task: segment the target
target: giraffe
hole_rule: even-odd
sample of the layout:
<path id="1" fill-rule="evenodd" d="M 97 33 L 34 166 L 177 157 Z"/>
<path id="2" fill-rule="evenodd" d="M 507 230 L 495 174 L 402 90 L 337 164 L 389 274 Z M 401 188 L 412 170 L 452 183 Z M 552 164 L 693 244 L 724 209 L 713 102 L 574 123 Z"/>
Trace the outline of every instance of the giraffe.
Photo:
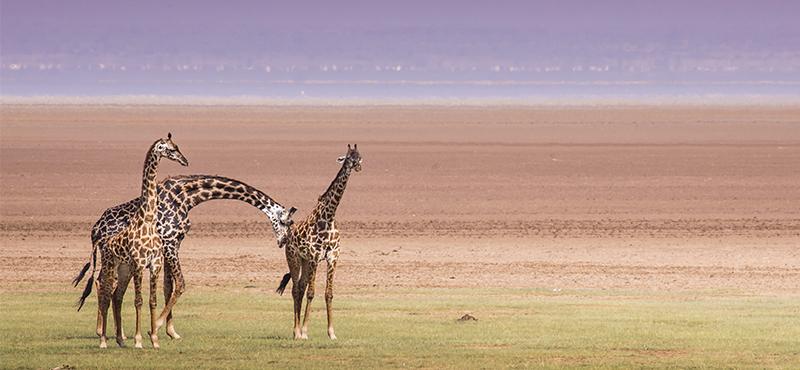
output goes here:
<path id="1" fill-rule="evenodd" d="M 362 158 L 355 144 L 351 150 L 349 143 L 346 155 L 337 159 L 343 165 L 325 193 L 318 198 L 318 203 L 309 215 L 292 226 L 288 236 L 284 242 L 286 257 L 290 272 L 285 275 L 277 291 L 282 294 L 290 278 L 293 283 L 292 295 L 294 303 L 294 339 L 307 339 L 307 324 L 314 293 L 315 277 L 319 261 L 327 260 L 327 278 L 325 296 L 327 314 L 328 334 L 331 339 L 336 339 L 332 323 L 333 278 L 339 255 L 340 234 L 335 221 L 335 214 L 344 192 L 351 170 L 360 171 Z M 306 308 L 301 329 L 300 316 L 304 291 L 307 297 Z"/>
<path id="2" fill-rule="evenodd" d="M 162 241 L 156 230 L 156 220 L 158 198 L 156 193 L 157 185 L 156 181 L 158 165 L 161 158 L 165 157 L 186 166 L 188 162 L 176 145 L 172 142 L 170 133 L 167 140 L 161 139 L 155 141 L 148 151 L 144 165 L 142 181 L 141 201 L 130 220 L 130 224 L 118 233 L 101 238 L 94 243 L 91 260 L 95 260 L 97 248 L 101 254 L 101 266 L 98 282 L 98 314 L 97 333 L 100 338 L 100 348 L 107 348 L 107 340 L 106 333 L 108 308 L 117 282 L 115 275 L 133 275 L 135 290 L 136 324 L 135 347 L 142 348 L 141 321 L 141 313 L 142 299 L 141 295 L 143 272 L 145 268 L 150 268 L 150 299 L 151 329 L 148 333 L 154 348 L 159 349 L 156 321 L 156 297 L 157 277 L 162 267 L 163 261 Z M 116 340 L 120 347 L 125 347 L 121 327 L 117 325 Z M 83 295 L 87 296 L 91 291 L 94 275 L 94 269 Z M 169 302 L 160 316 L 165 317 L 171 308 Z M 121 322 L 120 311 L 114 312 L 115 322 Z"/>
<path id="3" fill-rule="evenodd" d="M 240 181 L 219 176 L 197 175 L 185 175 L 168 178 L 159 182 L 157 189 L 158 197 L 157 230 L 162 240 L 164 253 L 164 291 L 165 301 L 170 301 L 173 296 L 179 297 L 185 290 L 185 284 L 178 257 L 180 245 L 192 225 L 187 215 L 191 209 L 206 201 L 218 199 L 227 199 L 243 201 L 257 208 L 266 214 L 270 220 L 272 228 L 280 244 L 287 234 L 291 222 L 291 215 L 297 210 L 293 206 L 289 211 L 261 191 Z M 95 224 L 92 230 L 92 242 L 117 233 L 129 225 L 131 219 L 140 203 L 141 198 L 136 198 L 126 203 L 107 209 Z M 119 277 L 112 305 L 114 312 L 120 309 L 130 276 Z M 173 339 L 181 338 L 174 328 L 171 310 L 166 319 L 166 332 Z M 76 286 L 90 266 L 88 263 L 73 282 Z M 79 301 L 81 305 L 86 296 Z M 121 322 L 115 324 L 121 328 Z"/>

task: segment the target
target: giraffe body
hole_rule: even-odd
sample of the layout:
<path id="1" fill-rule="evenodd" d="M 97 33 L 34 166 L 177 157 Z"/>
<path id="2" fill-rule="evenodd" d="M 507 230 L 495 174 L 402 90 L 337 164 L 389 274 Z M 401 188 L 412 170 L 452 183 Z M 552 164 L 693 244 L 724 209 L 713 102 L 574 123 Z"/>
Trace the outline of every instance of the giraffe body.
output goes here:
<path id="1" fill-rule="evenodd" d="M 141 200 L 132 217 L 129 225 L 118 233 L 101 238 L 93 243 L 92 261 L 99 248 L 101 256 L 101 266 L 98 284 L 98 314 L 97 333 L 101 340 L 100 347 L 107 348 L 106 330 L 107 326 L 107 313 L 115 289 L 118 284 L 117 275 L 127 283 L 133 276 L 135 288 L 136 327 L 135 348 L 142 348 L 141 321 L 141 307 L 143 303 L 141 292 L 144 269 L 150 269 L 150 297 L 149 304 L 151 316 L 151 325 L 150 338 L 155 348 L 159 348 L 157 335 L 156 314 L 156 278 L 163 265 L 163 250 L 162 241 L 156 229 L 156 217 L 158 198 L 156 192 L 156 181 L 158 165 L 161 159 L 165 157 L 186 166 L 188 162 L 171 139 L 171 133 L 167 140 L 161 139 L 156 141 L 148 151 L 143 170 Z M 116 309 L 114 316 L 116 327 L 116 341 L 121 347 L 125 347 L 121 330 L 121 313 Z M 80 304 L 91 291 L 92 279 L 90 278 Z M 169 302 L 160 316 L 165 317 L 170 307 Z"/>
<path id="2" fill-rule="evenodd" d="M 290 270 L 288 275 L 293 282 L 292 295 L 294 303 L 294 339 L 307 339 L 307 326 L 310 310 L 310 306 L 315 294 L 314 285 L 318 264 L 323 261 L 327 261 L 327 276 L 325 296 L 328 326 L 328 334 L 331 339 L 336 339 L 332 323 L 333 279 L 339 256 L 340 234 L 335 221 L 336 212 L 352 170 L 361 171 L 361 157 L 355 145 L 351 150 L 349 144 L 347 155 L 337 160 L 343 163 L 339 172 L 325 193 L 319 197 L 317 205 L 310 214 L 290 227 L 290 232 L 284 244 L 287 262 Z M 304 293 L 306 297 L 306 308 L 301 327 L 300 319 Z M 285 276 L 278 291 L 282 292 L 288 280 Z"/>
<path id="3" fill-rule="evenodd" d="M 178 257 L 180 245 L 191 227 L 191 223 L 188 217 L 189 211 L 194 207 L 206 201 L 218 199 L 227 199 L 243 201 L 259 209 L 267 215 L 280 245 L 287 234 L 295 208 L 288 210 L 258 189 L 237 180 L 217 176 L 197 175 L 186 175 L 167 178 L 160 182 L 156 188 L 159 200 L 156 221 L 156 230 L 162 241 L 164 262 L 164 290 L 165 300 L 169 301 L 174 297 L 178 298 L 185 290 L 185 284 Z M 95 224 L 92 230 L 92 243 L 124 230 L 128 226 L 141 202 L 141 197 L 123 204 L 107 209 Z M 121 306 L 128 283 L 129 276 L 120 274 L 118 284 L 114 293 L 114 312 Z M 174 329 L 171 310 L 166 317 L 166 332 L 173 339 L 181 338 Z"/>

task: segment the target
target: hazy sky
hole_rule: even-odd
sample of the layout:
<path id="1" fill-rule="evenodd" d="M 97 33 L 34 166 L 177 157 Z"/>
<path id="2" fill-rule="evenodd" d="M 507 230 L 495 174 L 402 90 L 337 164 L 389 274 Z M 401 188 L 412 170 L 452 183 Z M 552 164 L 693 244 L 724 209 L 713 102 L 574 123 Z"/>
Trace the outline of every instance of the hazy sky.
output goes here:
<path id="1" fill-rule="evenodd" d="M 43 23 L 52 25 L 73 24 L 96 24 L 100 27 L 106 24 L 159 24 L 165 26 L 185 24 L 230 24 L 269 25 L 278 27 L 395 26 L 461 26 L 499 28 L 512 27 L 554 27 L 593 28 L 597 27 L 694 28 L 700 29 L 727 28 L 782 28 L 799 30 L 800 2 L 791 0 L 783 1 L 713 1 L 691 0 L 645 1 L 641 0 L 607 1 L 585 0 L 574 1 L 468 0 L 363 0 L 235 1 L 182 0 L 174 1 L 143 0 L 123 2 L 113 1 L 3 0 L 0 10 L 2 18 L 3 32 L 12 32 L 18 23 Z"/>
<path id="2" fill-rule="evenodd" d="M 559 0 L 545 1 L 499 0 L 298 0 L 272 1 L 146 0 L 128 1 L 0 0 L 0 94 L 78 94 L 68 87 L 84 86 L 108 88 L 108 81 L 144 81 L 152 84 L 137 84 L 138 92 L 148 94 L 165 85 L 158 81 L 350 80 L 569 81 L 750 81 L 784 81 L 777 87 L 791 89 L 800 77 L 800 1 L 676 0 Z M 110 92 L 128 91 L 129 85 Z M 230 90 L 237 93 L 242 87 L 237 85 Z M 337 85 L 332 91 L 346 91 Z"/>

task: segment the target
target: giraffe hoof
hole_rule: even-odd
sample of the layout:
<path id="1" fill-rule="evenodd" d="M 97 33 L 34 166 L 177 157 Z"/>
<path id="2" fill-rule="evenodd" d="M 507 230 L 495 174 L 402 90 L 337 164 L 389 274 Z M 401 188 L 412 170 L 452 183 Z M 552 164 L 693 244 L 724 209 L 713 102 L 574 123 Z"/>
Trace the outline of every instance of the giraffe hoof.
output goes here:
<path id="1" fill-rule="evenodd" d="M 173 325 L 169 324 L 168 323 L 166 330 L 167 335 L 173 340 L 180 339 L 181 337 L 175 330 Z"/>

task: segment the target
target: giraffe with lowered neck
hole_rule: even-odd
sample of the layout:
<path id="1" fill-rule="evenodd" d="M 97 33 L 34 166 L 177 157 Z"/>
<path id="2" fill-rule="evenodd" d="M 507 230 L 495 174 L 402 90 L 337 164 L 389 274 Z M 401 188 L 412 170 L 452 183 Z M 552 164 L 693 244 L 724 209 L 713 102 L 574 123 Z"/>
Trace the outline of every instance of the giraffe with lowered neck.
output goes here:
<path id="1" fill-rule="evenodd" d="M 95 261 L 97 248 L 101 254 L 101 266 L 98 282 L 98 314 L 97 333 L 100 338 L 100 348 L 107 348 L 106 330 L 108 309 L 116 283 L 116 273 L 133 274 L 135 289 L 136 324 L 135 347 L 142 348 L 141 321 L 141 307 L 143 302 L 141 297 L 143 270 L 148 267 L 151 273 L 150 280 L 150 301 L 151 325 L 150 338 L 155 349 L 159 348 L 158 342 L 155 312 L 156 308 L 156 279 L 162 267 L 163 261 L 162 241 L 156 229 L 156 219 L 158 199 L 156 192 L 158 164 L 162 158 L 167 158 L 186 166 L 188 162 L 179 149 L 172 141 L 169 133 L 167 140 L 161 139 L 155 141 L 148 151 L 144 166 L 142 180 L 141 201 L 132 216 L 129 225 L 118 233 L 102 238 L 94 243 L 91 260 Z M 125 347 L 121 327 L 117 327 L 116 340 L 121 347 Z M 84 292 L 91 291 L 94 275 L 94 269 Z M 165 316 L 170 308 L 168 304 L 161 316 Z"/>
<path id="2" fill-rule="evenodd" d="M 308 339 L 307 328 L 311 303 L 315 294 L 314 282 L 318 265 L 323 260 L 327 261 L 327 278 L 325 295 L 328 329 L 328 334 L 331 339 L 336 339 L 332 323 L 333 278 L 339 255 L 340 234 L 335 221 L 335 215 L 352 170 L 360 172 L 362 159 L 355 144 L 352 149 L 348 144 L 348 150 L 346 155 L 336 160 L 343 164 L 337 175 L 324 194 L 318 198 L 318 203 L 310 214 L 292 226 L 284 244 L 287 262 L 290 270 L 284 277 L 277 291 L 282 294 L 290 278 L 293 282 L 292 295 L 294 303 L 294 339 Z M 304 292 L 307 299 L 302 328 L 300 324 L 300 317 Z"/>
<path id="3" fill-rule="evenodd" d="M 202 175 L 185 175 L 167 178 L 158 184 L 158 198 L 157 230 L 162 240 L 164 252 L 164 291 L 165 301 L 176 300 L 185 290 L 185 284 L 178 257 L 180 245 L 191 227 L 191 223 L 188 217 L 189 211 L 203 202 L 218 199 L 227 199 L 243 201 L 264 212 L 270 220 L 272 228 L 280 245 L 288 232 L 288 228 L 292 224 L 291 215 L 296 211 L 294 207 L 288 210 L 261 191 L 240 181 L 223 177 Z M 92 242 L 117 233 L 128 226 L 142 198 L 136 198 L 126 203 L 107 209 L 95 224 L 92 230 Z M 122 302 L 130 277 L 120 275 L 114 295 L 112 309 L 116 312 L 121 309 Z M 181 338 L 174 328 L 171 310 L 166 318 L 166 332 L 173 339 Z M 82 279 L 89 263 L 74 281 L 76 285 Z M 121 328 L 121 322 L 115 322 L 117 326 Z M 87 297 L 83 296 L 80 303 Z"/>

